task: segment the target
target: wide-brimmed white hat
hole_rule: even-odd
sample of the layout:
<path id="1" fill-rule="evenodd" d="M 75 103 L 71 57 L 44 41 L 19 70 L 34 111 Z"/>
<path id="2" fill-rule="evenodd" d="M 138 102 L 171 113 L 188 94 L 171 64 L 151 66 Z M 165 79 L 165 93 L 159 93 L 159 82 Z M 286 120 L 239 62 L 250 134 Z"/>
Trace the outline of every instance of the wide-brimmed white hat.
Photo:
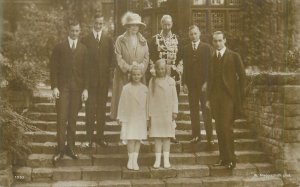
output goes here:
<path id="1" fill-rule="evenodd" d="M 141 17 L 137 14 L 132 12 L 128 12 L 124 14 L 122 18 L 122 24 L 123 26 L 132 25 L 138 25 L 142 28 L 140 29 L 144 29 L 146 26 L 146 24 L 141 21 Z"/>

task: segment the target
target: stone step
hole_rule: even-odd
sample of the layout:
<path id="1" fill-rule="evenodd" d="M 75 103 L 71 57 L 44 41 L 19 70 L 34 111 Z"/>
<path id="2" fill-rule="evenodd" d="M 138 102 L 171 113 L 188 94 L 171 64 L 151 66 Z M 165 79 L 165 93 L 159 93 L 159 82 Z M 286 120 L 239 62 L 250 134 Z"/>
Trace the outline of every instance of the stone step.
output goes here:
<path id="1" fill-rule="evenodd" d="M 45 103 L 37 103 L 32 106 L 31 111 L 36 112 L 49 112 L 51 113 L 56 112 L 55 103 L 53 102 L 49 102 Z M 186 102 L 182 102 L 178 104 L 179 110 L 180 111 L 188 111 L 189 109 L 189 104 Z M 106 112 L 110 112 L 111 103 L 109 101 L 106 105 Z M 81 109 L 80 112 L 84 112 L 86 108 L 85 109 L 85 104 L 83 104 Z"/>
<path id="2" fill-rule="evenodd" d="M 37 103 L 32 106 L 31 109 L 32 112 L 37 112 L 48 113 L 52 113 L 56 112 L 56 110 L 55 103 L 53 102 L 50 102 L 46 103 Z M 106 105 L 106 112 L 110 112 L 111 103 L 109 101 Z M 85 110 L 85 103 L 83 103 L 80 112 L 84 112 Z"/>
<path id="3" fill-rule="evenodd" d="M 43 131 L 56 131 L 56 121 L 32 121 L 32 123 L 31 124 Z M 110 121 L 112 122 L 106 122 L 106 124 L 104 128 L 105 131 L 119 131 L 121 130 L 121 126 L 115 121 Z M 191 122 L 189 121 L 176 121 L 177 126 L 176 129 L 179 130 L 190 130 L 192 129 Z M 233 126 L 234 128 L 245 129 L 249 128 L 248 124 L 246 120 L 236 120 Z M 78 121 L 76 125 L 76 130 L 79 131 L 86 131 L 86 127 L 85 122 L 81 121 Z M 200 125 L 201 130 L 204 130 L 204 122 L 202 121 L 201 120 Z M 214 120 L 212 120 L 212 123 L 214 127 Z"/>
<path id="4" fill-rule="evenodd" d="M 29 118 L 33 120 L 40 121 L 56 121 L 56 119 L 57 113 L 53 112 L 43 113 L 45 112 L 31 112 L 26 116 Z M 190 121 L 191 119 L 190 115 L 190 111 L 179 111 L 177 119 L 177 121 Z M 85 121 L 85 112 L 79 112 L 78 115 L 78 121 Z M 110 113 L 108 112 L 106 112 L 106 121 L 110 122 L 111 121 L 112 121 L 110 117 Z M 200 115 L 200 120 L 203 121 L 203 118 L 201 110 L 199 113 Z M 241 120 L 243 120 L 242 118 Z"/>
<path id="5" fill-rule="evenodd" d="M 181 130 L 190 130 L 192 128 L 191 123 L 191 121 L 189 120 L 176 120 L 177 127 L 176 128 L 176 129 Z M 233 128 L 244 129 L 249 129 L 252 127 L 248 124 L 247 120 L 243 119 L 238 119 L 234 121 Z M 200 126 L 201 130 L 205 130 L 204 123 L 203 121 L 200 121 Z M 215 126 L 215 121 L 213 118 L 212 121 L 213 126 Z"/>
<path id="6" fill-rule="evenodd" d="M 75 150 L 77 153 L 88 154 L 104 154 L 119 153 L 123 154 L 127 153 L 127 146 L 119 142 L 117 143 L 109 143 L 109 146 L 107 148 L 103 148 L 94 144 L 92 148 L 88 147 L 88 142 L 76 142 Z M 208 151 L 206 145 L 208 141 L 203 141 L 197 144 L 192 144 L 188 141 L 182 141 L 178 144 L 171 144 L 171 153 L 191 153 L 203 151 Z M 53 154 L 56 152 L 57 142 L 52 142 L 38 143 L 32 142 L 29 143 L 32 153 L 39 154 L 45 153 L 46 154 Z M 235 141 L 235 151 L 256 150 L 260 150 L 261 148 L 259 141 L 254 139 L 239 139 Z M 145 153 L 149 153 L 154 152 L 154 142 L 144 141 L 141 146 L 140 152 Z M 216 140 L 215 143 L 211 148 L 211 151 L 218 151 L 218 143 Z"/>
<path id="7" fill-rule="evenodd" d="M 47 103 L 52 102 L 54 101 L 52 97 L 52 93 L 51 90 L 40 90 L 40 92 L 34 94 L 33 101 L 35 103 Z M 188 95 L 186 94 L 180 94 L 178 98 L 178 101 L 181 102 L 188 102 Z M 109 102 L 111 101 L 112 93 L 110 92 L 109 91 L 107 101 Z"/>
<path id="8" fill-rule="evenodd" d="M 202 186 L 207 187 L 266 187 L 283 187 L 283 182 L 281 178 L 277 176 L 263 177 L 258 177 L 248 176 L 250 177 L 238 176 L 215 177 L 209 176 L 211 177 L 192 178 L 186 177 L 175 178 L 155 179 L 149 179 L 151 178 L 143 179 L 125 179 L 93 181 L 91 180 L 78 180 L 62 181 L 40 182 L 20 182 L 13 184 L 13 187 L 198 187 Z"/>
<path id="9" fill-rule="evenodd" d="M 64 156 L 64 158 L 56 163 L 56 167 L 65 166 L 104 166 L 126 166 L 128 154 L 79 154 L 79 160 L 74 160 L 67 156 Z M 171 164 L 176 165 L 194 165 L 196 164 L 209 165 L 213 164 L 217 162 L 219 158 L 219 151 L 213 151 L 211 152 L 183 153 L 170 153 L 170 160 Z M 264 152 L 258 151 L 236 151 L 235 153 L 237 157 L 239 163 L 263 163 L 268 162 L 267 156 Z M 54 167 L 52 161 L 53 154 L 30 154 L 26 161 L 26 166 L 34 168 L 49 167 Z M 152 153 L 141 153 L 139 156 L 139 162 L 138 160 L 140 166 L 152 166 L 156 156 Z"/>
<path id="10" fill-rule="evenodd" d="M 33 120 L 46 121 L 56 121 L 57 115 L 57 113 L 55 112 L 30 112 L 27 117 Z M 177 119 L 178 120 L 190 121 L 190 112 L 188 111 L 179 111 Z M 79 112 L 78 115 L 78 121 L 84 121 L 85 119 L 85 112 Z M 112 121 L 110 118 L 110 113 L 108 112 L 106 112 L 106 121 Z M 200 120 L 203 121 L 203 118 L 201 110 L 200 113 Z"/>
<path id="11" fill-rule="evenodd" d="M 35 90 L 33 97 L 33 103 L 54 103 L 55 101 L 52 96 L 52 91 L 49 89 L 40 89 L 36 91 Z M 110 102 L 111 100 L 112 93 L 110 91 L 108 94 L 107 101 Z"/>
<path id="12" fill-rule="evenodd" d="M 107 180 L 116 180 L 127 179 L 131 180 L 136 179 L 149 179 L 184 178 L 186 177 L 191 178 L 202 178 L 211 176 L 215 177 L 236 176 L 251 177 L 249 176 L 259 175 L 263 171 L 269 171 L 270 174 L 274 172 L 273 166 L 267 163 L 263 166 L 257 167 L 259 166 L 255 165 L 259 163 L 238 163 L 236 167 L 232 171 L 224 167 L 216 167 L 209 165 L 171 165 L 173 166 L 169 169 L 160 168 L 158 170 L 148 166 L 141 166 L 139 171 L 128 170 L 125 166 L 86 166 L 76 167 L 72 166 L 58 167 L 47 167 L 39 168 L 23 167 L 19 168 L 14 171 L 15 175 L 24 176 L 24 181 L 29 182 L 31 181 L 36 182 L 63 181 L 82 180 L 94 181 Z"/>
<path id="13" fill-rule="evenodd" d="M 36 131 L 34 132 L 25 132 L 25 133 L 29 139 L 30 142 L 56 142 L 56 136 L 57 132 L 43 131 Z M 254 132 L 248 129 L 234 129 L 234 138 L 237 139 L 250 139 L 254 137 Z M 180 141 L 187 141 L 191 139 L 191 134 L 192 134 L 191 130 L 176 130 L 175 135 L 176 133 L 176 138 Z M 120 141 L 120 132 L 114 131 L 105 131 L 104 134 L 105 139 L 109 142 L 116 142 Z M 76 141 L 83 142 L 87 141 L 86 131 L 76 131 L 76 138 L 75 136 Z M 201 130 L 201 137 L 202 139 L 206 139 L 206 134 L 205 130 Z M 214 140 L 217 139 L 215 130 L 214 132 L 213 130 L 213 135 L 212 139 Z M 96 134 L 94 134 L 94 138 L 96 138 Z"/>
<path id="14" fill-rule="evenodd" d="M 57 115 L 57 113 L 53 112 L 52 113 L 48 112 L 44 113 L 40 112 L 31 112 L 26 116 L 32 120 L 41 121 L 56 121 Z M 78 119 L 76 120 L 81 121 L 85 121 L 85 112 L 79 112 L 78 115 Z M 113 121 L 110 118 L 110 113 L 106 113 L 106 121 Z"/>

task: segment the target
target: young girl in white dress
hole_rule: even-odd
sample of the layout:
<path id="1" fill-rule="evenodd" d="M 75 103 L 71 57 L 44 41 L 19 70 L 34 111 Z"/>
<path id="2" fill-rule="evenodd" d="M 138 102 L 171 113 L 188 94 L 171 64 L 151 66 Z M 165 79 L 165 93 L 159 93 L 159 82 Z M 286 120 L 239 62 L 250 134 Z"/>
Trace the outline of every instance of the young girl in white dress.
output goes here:
<path id="1" fill-rule="evenodd" d="M 161 153 L 163 148 L 164 164 L 164 168 L 170 168 L 171 166 L 169 161 L 170 145 L 170 138 L 175 138 L 175 130 L 176 126 L 175 119 L 177 118 L 178 110 L 178 101 L 176 89 L 176 84 L 174 80 L 170 77 L 166 75 L 166 64 L 165 60 L 161 59 L 155 63 L 155 72 L 156 76 L 151 79 L 149 83 L 149 98 L 148 113 L 150 121 L 150 126 L 149 137 L 154 138 L 155 144 L 155 156 L 156 160 L 153 166 L 155 168 L 159 168 L 161 163 Z"/>
<path id="2" fill-rule="evenodd" d="M 130 74 L 130 82 L 123 87 L 119 103 L 118 112 L 117 118 L 122 127 L 121 130 L 121 140 L 125 141 L 127 142 L 128 158 L 127 168 L 131 170 L 139 170 L 138 161 L 137 163 L 139 153 L 140 145 L 140 141 L 147 139 L 147 99 L 148 89 L 145 85 L 141 83 L 142 73 L 142 67 L 137 65 L 133 65 Z"/>

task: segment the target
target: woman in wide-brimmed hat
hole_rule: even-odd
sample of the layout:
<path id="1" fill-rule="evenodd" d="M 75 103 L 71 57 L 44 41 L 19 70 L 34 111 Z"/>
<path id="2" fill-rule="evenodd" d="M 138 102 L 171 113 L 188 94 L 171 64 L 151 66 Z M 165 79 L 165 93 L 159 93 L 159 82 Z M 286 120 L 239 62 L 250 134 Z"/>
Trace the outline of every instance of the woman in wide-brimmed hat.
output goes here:
<path id="1" fill-rule="evenodd" d="M 142 66 L 143 80 L 142 82 L 145 83 L 145 79 L 144 75 L 148 65 L 149 61 L 149 54 L 147 42 L 146 40 L 139 31 L 147 26 L 141 21 L 141 17 L 138 14 L 130 12 L 126 12 L 122 18 L 122 25 L 126 28 L 126 32 L 119 36 L 118 37 L 115 44 L 115 51 L 117 62 L 117 66 L 114 72 L 113 85 L 111 107 L 111 112 L 110 117 L 115 120 L 117 117 L 118 106 L 119 100 L 123 86 L 129 82 L 129 79 L 128 79 L 130 71 L 134 64 L 138 64 L 138 65 Z"/>

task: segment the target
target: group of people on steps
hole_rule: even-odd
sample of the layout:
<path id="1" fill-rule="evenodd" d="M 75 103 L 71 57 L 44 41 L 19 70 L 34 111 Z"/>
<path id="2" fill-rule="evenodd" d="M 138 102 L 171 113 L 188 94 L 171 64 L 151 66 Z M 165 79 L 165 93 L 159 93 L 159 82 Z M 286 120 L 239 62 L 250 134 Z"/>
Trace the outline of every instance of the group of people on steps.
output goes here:
<path id="1" fill-rule="evenodd" d="M 68 37 L 54 48 L 51 60 L 50 72 L 53 96 L 56 100 L 57 118 L 57 152 L 53 157 L 54 164 L 66 155 L 74 159 L 80 159 L 74 150 L 77 118 L 83 102 L 86 102 L 86 132 L 89 147 L 93 147 L 93 142 L 102 147 L 109 146 L 104 137 L 104 131 L 109 83 L 110 69 L 114 69 L 110 117 L 121 125 L 120 139 L 127 145 L 128 155 L 127 168 L 131 170 L 139 170 L 138 159 L 141 142 L 149 138 L 153 139 L 155 146 L 155 161 L 152 167 L 157 168 L 161 167 L 161 158 L 163 154 L 163 168 L 170 168 L 170 143 L 178 143 L 175 136 L 176 122 L 178 112 L 178 101 L 181 85 L 183 85 L 183 91 L 188 94 L 192 131 L 192 137 L 189 143 L 196 144 L 201 142 L 200 117 L 200 107 L 202 112 L 206 134 L 206 142 L 207 150 L 210 150 L 214 142 L 212 138 L 212 118 L 214 118 L 219 148 L 220 158 L 215 166 L 225 166 L 232 170 L 236 164 L 236 158 L 234 151 L 233 122 L 242 115 L 242 103 L 244 92 L 245 71 L 240 55 L 226 47 L 226 35 L 221 31 L 212 32 L 212 46 L 199 40 L 201 33 L 199 27 L 195 25 L 189 26 L 189 34 L 190 42 L 184 46 L 177 35 L 171 32 L 173 21 L 170 15 L 162 15 L 161 22 L 162 30 L 148 42 L 143 36 L 140 31 L 146 27 L 137 13 L 127 12 L 122 18 L 122 24 L 126 29 L 125 33 L 118 36 L 115 42 L 103 31 L 104 19 L 102 15 L 96 14 L 93 20 L 93 29 L 87 36 L 80 38 L 80 23 L 76 21 L 70 21 Z M 183 71 L 178 67 L 181 60 L 183 64 Z M 115 59 L 117 63 L 114 68 L 113 64 Z M 96 129 L 97 134 L 93 135 Z"/>

